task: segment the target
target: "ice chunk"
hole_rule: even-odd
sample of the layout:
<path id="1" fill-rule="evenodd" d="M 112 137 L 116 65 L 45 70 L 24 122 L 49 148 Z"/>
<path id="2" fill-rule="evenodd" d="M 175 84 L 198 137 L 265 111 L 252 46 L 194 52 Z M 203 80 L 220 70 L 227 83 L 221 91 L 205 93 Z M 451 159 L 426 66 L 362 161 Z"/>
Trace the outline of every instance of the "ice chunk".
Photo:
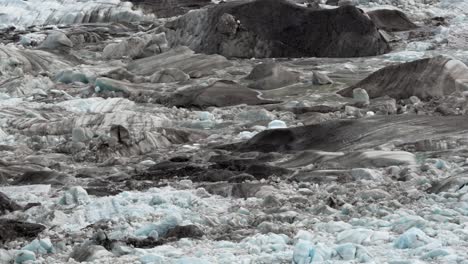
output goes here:
<path id="1" fill-rule="evenodd" d="M 175 262 L 175 264 L 209 264 L 211 263 L 207 261 L 199 258 L 191 257 L 183 257 Z"/>
<path id="2" fill-rule="evenodd" d="M 343 231 L 337 235 L 337 243 L 344 243 L 365 244 L 369 244 L 373 231 L 368 229 L 360 228 L 356 229 L 347 230 Z"/>
<path id="3" fill-rule="evenodd" d="M 89 78 L 83 73 L 78 71 L 70 70 L 66 70 L 60 72 L 55 75 L 54 80 L 57 82 L 59 82 L 67 84 L 75 82 L 79 82 L 84 83 L 86 84 L 90 82 Z"/>
<path id="4" fill-rule="evenodd" d="M 15 262 L 16 264 L 20 264 L 24 263 L 28 261 L 35 261 L 36 259 L 34 252 L 27 250 L 20 250 L 16 252 L 15 257 Z"/>
<path id="5" fill-rule="evenodd" d="M 242 131 L 238 134 L 238 138 L 245 140 L 251 139 L 253 137 L 257 134 L 257 132 L 243 131 Z"/>
<path id="6" fill-rule="evenodd" d="M 355 168 L 351 170 L 351 176 L 352 176 L 354 180 L 364 180 L 379 181 L 383 180 L 383 177 L 381 172 L 377 170 L 364 168 Z"/>
<path id="7" fill-rule="evenodd" d="M 86 191 L 83 187 L 79 186 L 75 186 L 66 191 L 60 200 L 59 203 L 63 205 L 71 205 L 75 204 L 78 205 L 82 205 L 86 204 L 90 202 L 90 199 Z"/>
<path id="8" fill-rule="evenodd" d="M 35 185 L 13 186 L 6 186 L 0 187 L 0 192 L 2 192 L 9 196 L 10 198 L 14 199 L 17 197 L 23 196 L 27 194 L 30 195 L 38 195 L 36 196 L 44 195 L 49 193 L 51 189 L 51 185 L 39 184 Z"/>
<path id="9" fill-rule="evenodd" d="M 36 239 L 34 240 L 29 244 L 22 248 L 22 250 L 26 250 L 37 253 L 38 254 L 45 254 L 52 253 L 54 252 L 54 248 L 50 239 L 48 238 L 44 238 L 46 239 Z"/>
<path id="10" fill-rule="evenodd" d="M 140 257 L 139 261 L 143 264 L 163 264 L 165 263 L 163 258 L 161 256 L 153 254 L 148 254 L 141 257 Z"/>
<path id="11" fill-rule="evenodd" d="M 353 90 L 353 98 L 354 102 L 360 105 L 369 105 L 370 101 L 369 96 L 366 90 L 361 88 L 357 88 Z"/>
<path id="12" fill-rule="evenodd" d="M 426 245 L 434 241 L 432 239 L 426 235 L 423 231 L 415 227 L 413 227 L 401 235 L 396 239 L 394 243 L 394 247 L 399 249 L 416 248 Z"/>
<path id="13" fill-rule="evenodd" d="M 435 259 L 441 257 L 443 257 L 451 254 L 452 253 L 448 250 L 446 249 L 437 249 L 430 251 L 422 256 L 421 259 L 426 260 Z"/>
<path id="14" fill-rule="evenodd" d="M 13 253 L 9 251 L 4 249 L 0 249 L 0 263 L 10 263 L 14 259 L 14 255 Z"/>
<path id="15" fill-rule="evenodd" d="M 353 244 L 351 243 L 346 243 L 344 244 L 338 245 L 335 249 L 338 255 L 341 260 L 353 260 L 355 259 L 362 263 L 369 262 L 371 259 L 371 257 L 367 250 L 362 246 Z"/>
<path id="16" fill-rule="evenodd" d="M 271 121 L 268 125 L 268 129 L 272 129 L 287 128 L 287 126 L 285 122 L 280 120 L 275 120 Z"/>
<path id="17" fill-rule="evenodd" d="M 166 234 L 168 230 L 177 226 L 182 222 L 182 218 L 180 214 L 176 213 L 172 213 L 163 218 L 159 223 L 155 224 L 150 224 L 146 225 L 135 231 L 135 235 L 138 236 L 149 236 L 152 232 L 156 231 L 158 235 L 162 237 Z"/>
<path id="18" fill-rule="evenodd" d="M 293 255 L 293 264 L 307 264 L 312 263 L 313 260 L 315 255 L 315 251 L 314 246 L 312 242 L 300 239 L 296 244 L 294 248 Z"/>
<path id="19" fill-rule="evenodd" d="M 206 120 L 213 120 L 215 119 L 214 115 L 209 112 L 203 111 L 197 113 L 199 119 L 203 121 Z"/>

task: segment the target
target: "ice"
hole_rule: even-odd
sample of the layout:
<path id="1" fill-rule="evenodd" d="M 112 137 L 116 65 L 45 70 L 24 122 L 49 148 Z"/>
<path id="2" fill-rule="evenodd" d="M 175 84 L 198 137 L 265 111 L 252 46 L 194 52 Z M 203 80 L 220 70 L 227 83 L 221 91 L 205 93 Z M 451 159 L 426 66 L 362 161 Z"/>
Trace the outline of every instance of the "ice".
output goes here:
<path id="1" fill-rule="evenodd" d="M 429 237 L 421 230 L 419 228 L 413 227 L 398 237 L 394 242 L 394 247 L 399 249 L 416 248 L 426 245 L 434 241 Z"/>
<path id="2" fill-rule="evenodd" d="M 426 260 L 436 259 L 437 258 L 447 256 L 451 254 L 451 251 L 447 249 L 434 249 L 436 250 L 431 250 L 431 251 L 425 254 L 421 257 L 421 259 Z"/>
<path id="3" fill-rule="evenodd" d="M 287 126 L 285 122 L 280 120 L 275 120 L 271 121 L 268 125 L 268 129 L 272 129 L 287 128 Z"/>
<path id="4" fill-rule="evenodd" d="M 165 262 L 163 258 L 161 256 L 153 254 L 148 254 L 143 256 L 138 260 L 142 263 L 140 264 L 164 264 Z"/>
<path id="5" fill-rule="evenodd" d="M 9 263 L 14 259 L 14 255 L 13 253 L 9 251 L 4 249 L 0 249 L 0 263 Z"/>
<path id="6" fill-rule="evenodd" d="M 340 259 L 344 260 L 348 260 L 348 261 L 356 259 L 359 263 L 364 263 L 368 262 L 372 260 L 372 258 L 368 252 L 363 246 L 350 243 L 346 243 L 344 244 L 338 245 L 335 249 Z"/>
<path id="7" fill-rule="evenodd" d="M 383 176 L 381 172 L 377 170 L 373 169 L 361 168 L 355 168 L 351 170 L 351 176 L 352 176 L 354 180 L 364 180 L 377 181 L 381 181 L 383 180 Z"/>
<path id="8" fill-rule="evenodd" d="M 36 259 L 34 252 L 27 250 L 20 250 L 16 252 L 15 257 L 15 262 L 16 264 L 20 264 L 31 261 L 35 261 Z"/>
<path id="9" fill-rule="evenodd" d="M 40 255 L 45 254 L 54 253 L 54 248 L 50 239 L 48 238 L 44 238 L 46 239 L 36 239 L 34 240 L 29 244 L 23 247 L 22 250 L 27 250 L 35 253 Z"/>
<path id="10" fill-rule="evenodd" d="M 407 45 L 406 49 L 410 51 L 417 51 L 419 52 L 429 50 L 433 48 L 434 46 L 432 43 L 428 42 L 422 42 L 418 41 L 416 42 L 412 42 Z"/>
<path id="11" fill-rule="evenodd" d="M 64 193 L 59 203 L 65 205 L 84 205 L 89 203 L 90 199 L 86 191 L 83 187 L 79 186 L 74 186 L 76 187 L 71 187 L 69 190 Z"/>
<path id="12" fill-rule="evenodd" d="M 207 261 L 199 258 L 191 257 L 183 257 L 175 262 L 175 264 L 209 264 L 211 263 Z"/>
<path id="13" fill-rule="evenodd" d="M 0 28 L 14 25 L 18 27 L 21 26 L 25 27 L 33 25 L 52 24 L 65 24 L 112 21 L 130 22 L 137 20 L 149 20 L 153 18 L 153 15 L 144 15 L 141 10 L 132 10 L 132 3 L 126 3 L 119 0 L 85 1 L 65 0 L 31 0 L 27 1 L 19 0 L 2 0 L 0 3 L 0 8 L 2 11 L 0 18 Z"/>
<path id="14" fill-rule="evenodd" d="M 255 136 L 258 132 L 242 131 L 238 134 L 238 138 L 243 139 L 241 140 L 246 140 L 250 139 Z"/>
<path id="15" fill-rule="evenodd" d="M 76 113 L 105 113 L 121 111 L 130 109 L 134 106 L 134 102 L 121 98 L 111 98 L 105 99 L 98 97 L 93 98 L 79 99 L 70 100 L 63 102 L 55 104 L 64 108 L 68 111 Z"/>
<path id="16" fill-rule="evenodd" d="M 363 105 L 367 105 L 370 103 L 369 98 L 367 91 L 361 88 L 357 88 L 353 90 L 353 98 L 354 102 Z"/>
<path id="17" fill-rule="evenodd" d="M 75 70 L 65 70 L 56 74 L 54 78 L 55 81 L 67 84 L 76 82 L 80 82 L 86 84 L 90 82 L 89 77 L 83 73 L 79 71 Z"/>
<path id="18" fill-rule="evenodd" d="M 213 120 L 215 119 L 214 115 L 209 112 L 203 111 L 197 113 L 198 117 L 201 121 L 209 120 Z"/>
<path id="19" fill-rule="evenodd" d="M 236 118 L 240 120 L 251 122 L 264 121 L 269 121 L 275 119 L 275 115 L 268 111 L 264 109 L 258 109 L 254 110 L 245 110 L 237 114 Z"/>
<path id="20" fill-rule="evenodd" d="M 293 257 L 293 264 L 308 264 L 313 262 L 315 254 L 315 251 L 314 246 L 312 242 L 300 239 L 296 244 L 294 248 Z"/>
<path id="21" fill-rule="evenodd" d="M 360 228 L 356 229 L 347 230 L 343 231 L 337 235 L 337 243 L 345 243 L 364 244 L 369 244 L 371 240 L 371 236 L 373 235 L 373 231 L 368 229 Z"/>
<path id="22" fill-rule="evenodd" d="M 4 193 L 8 196 L 13 199 L 22 199 L 21 197 L 33 195 L 36 196 L 41 196 L 45 195 L 49 193 L 51 189 L 51 185 L 47 185 L 39 184 L 40 185 L 36 185 L 14 186 L 1 186 L 0 188 L 0 192 Z"/>
<path id="23" fill-rule="evenodd" d="M 401 62 L 407 62 L 423 58 L 425 53 L 424 52 L 416 51 L 402 51 L 398 52 L 394 52 L 384 55 L 382 55 L 392 61 Z"/>
<path id="24" fill-rule="evenodd" d="M 148 224 L 137 230 L 136 229 L 135 235 L 138 236 L 149 236 L 152 232 L 156 231 L 159 237 L 160 236 L 164 236 L 167 232 L 169 230 L 181 224 L 182 220 L 182 218 L 180 214 L 176 213 L 172 213 L 164 217 L 161 221 L 156 224 Z"/>

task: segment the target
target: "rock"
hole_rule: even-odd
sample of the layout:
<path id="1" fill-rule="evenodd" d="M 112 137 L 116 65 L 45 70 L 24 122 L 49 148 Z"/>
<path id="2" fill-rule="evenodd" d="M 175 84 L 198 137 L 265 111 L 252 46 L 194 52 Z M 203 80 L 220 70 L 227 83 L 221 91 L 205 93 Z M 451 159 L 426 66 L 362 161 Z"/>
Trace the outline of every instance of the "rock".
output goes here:
<path id="1" fill-rule="evenodd" d="M 418 28 L 418 26 L 411 22 L 409 18 L 402 11 L 393 9 L 379 9 L 366 12 L 378 28 L 391 32 L 398 31 L 405 31 Z"/>
<path id="2" fill-rule="evenodd" d="M 85 261 L 89 262 L 106 257 L 112 257 L 113 255 L 112 253 L 108 251 L 102 246 L 98 245 L 94 245 L 86 241 L 83 245 L 74 247 L 72 252 L 69 257 L 79 262 L 85 262 Z"/>
<path id="3" fill-rule="evenodd" d="M 149 76 L 155 73 L 155 71 L 171 68 L 176 68 L 188 74 L 192 77 L 193 72 L 197 71 L 197 78 L 213 74 L 213 70 L 226 68 L 232 66 L 232 62 L 228 61 L 225 57 L 217 55 L 196 54 L 189 48 L 183 46 L 174 48 L 160 54 L 145 58 L 134 60 L 128 64 L 127 69 L 132 73 L 138 75 Z"/>
<path id="4" fill-rule="evenodd" d="M 227 57 L 255 58 L 270 57 L 351 57 L 368 56 L 382 54 L 390 50 L 388 43 L 384 40 L 373 23 L 358 9 L 352 6 L 345 6 L 335 9 L 317 10 L 301 7 L 286 0 L 258 0 L 254 1 L 237 1 L 225 3 L 190 12 L 179 18 L 165 24 L 167 37 L 171 46 L 186 45 L 193 49 L 197 52 L 211 54 L 217 53 Z M 233 23 L 234 19 L 239 22 L 237 26 Z M 218 21 L 227 26 L 219 26 Z M 279 17 L 283 18 L 281 20 L 275 19 Z"/>
<path id="5" fill-rule="evenodd" d="M 60 185 L 64 185 L 68 183 L 72 180 L 72 177 L 66 174 L 61 173 L 54 171 L 27 171 L 12 183 L 14 185 L 37 184 L 45 184 Z"/>
<path id="6" fill-rule="evenodd" d="M 36 261 L 36 257 L 34 253 L 34 252 L 27 250 L 19 250 L 21 251 L 17 251 L 15 255 L 15 264 L 21 264 L 26 262 L 35 261 Z"/>
<path id="7" fill-rule="evenodd" d="M 361 106 L 365 106 L 369 105 L 370 101 L 369 100 L 369 96 L 366 90 L 359 88 L 357 88 L 353 90 L 353 99 L 356 104 Z"/>
<path id="8" fill-rule="evenodd" d="M 351 97 L 354 89 L 359 87 L 366 90 L 371 99 L 379 97 L 388 96 L 397 99 L 405 99 L 412 96 L 416 96 L 424 100 L 434 97 L 442 97 L 457 92 L 461 92 L 468 89 L 468 80 L 466 77 L 468 74 L 468 67 L 460 61 L 441 56 L 419 60 L 385 67 L 373 73 L 363 80 L 354 85 L 337 92 L 342 96 Z"/>
<path id="9" fill-rule="evenodd" d="M 316 85 L 322 85 L 331 84 L 334 82 L 325 74 L 317 71 L 313 71 L 312 83 Z"/>
<path id="10" fill-rule="evenodd" d="M 184 82 L 190 79 L 190 76 L 182 71 L 176 68 L 169 68 L 162 70 L 158 71 L 152 75 L 151 75 L 150 79 L 152 83 L 161 83 L 180 82 Z"/>
<path id="11" fill-rule="evenodd" d="M 444 135 L 455 135 L 463 131 L 468 128 L 468 124 L 464 127 L 463 117 L 445 117 L 413 115 L 398 115 L 396 116 L 376 116 L 363 119 L 343 120 L 337 120 L 325 122 L 320 124 L 296 127 L 284 129 L 271 129 L 263 131 L 259 133 L 247 142 L 224 146 L 220 148 L 230 149 L 235 148 L 242 151 L 282 152 L 285 151 L 314 149 L 325 151 L 333 151 L 351 149 L 355 150 L 366 149 L 383 145 L 387 145 L 393 142 L 400 144 L 407 142 L 413 142 L 425 139 L 431 139 L 435 136 L 438 138 Z M 361 136 L 366 133 L 366 138 Z M 408 155 L 403 158 L 407 159 Z"/>
<path id="12" fill-rule="evenodd" d="M 0 215 L 3 215 L 9 212 L 11 212 L 19 210 L 22 208 L 21 206 L 12 200 L 7 196 L 4 193 L 0 192 Z"/>
<path id="13" fill-rule="evenodd" d="M 409 248 L 412 249 L 420 247 L 428 244 L 434 241 L 432 239 L 426 235 L 423 231 L 415 227 L 413 227 L 398 237 L 394 242 L 394 247 L 400 249 L 405 249 Z"/>
<path id="14" fill-rule="evenodd" d="M 295 72 L 289 71 L 280 65 L 276 63 L 263 63 L 254 67 L 250 74 L 245 79 L 253 82 L 248 85 L 248 87 L 261 90 L 267 90 L 274 89 L 293 84 L 299 82 L 299 74 Z"/>
<path id="15" fill-rule="evenodd" d="M 392 98 L 385 96 L 387 97 L 382 97 L 374 99 L 370 102 L 369 109 L 377 114 L 384 115 L 392 115 L 397 114 L 397 107 L 396 100 Z"/>
<path id="16" fill-rule="evenodd" d="M 53 32 L 49 34 L 39 47 L 39 48 L 44 49 L 49 49 L 51 50 L 65 48 L 69 48 L 73 47 L 73 43 L 72 42 L 67 36 L 67 35 L 62 32 L 58 31 L 53 31 Z"/>
<path id="17" fill-rule="evenodd" d="M 205 107 L 214 106 L 218 107 L 231 106 L 240 104 L 255 105 L 270 104 L 277 103 L 280 101 L 267 100 L 259 97 L 259 92 L 252 90 L 234 82 L 233 81 L 221 80 L 207 87 L 199 87 L 189 90 L 181 90 L 169 99 L 169 105 L 179 106 L 183 107 L 196 106 L 204 108 Z"/>
<path id="18" fill-rule="evenodd" d="M 33 238 L 37 236 L 41 232 L 46 228 L 42 225 L 26 222 L 19 221 L 8 219 L 0 219 L 0 242 L 5 242 L 18 240 L 20 238 Z"/>

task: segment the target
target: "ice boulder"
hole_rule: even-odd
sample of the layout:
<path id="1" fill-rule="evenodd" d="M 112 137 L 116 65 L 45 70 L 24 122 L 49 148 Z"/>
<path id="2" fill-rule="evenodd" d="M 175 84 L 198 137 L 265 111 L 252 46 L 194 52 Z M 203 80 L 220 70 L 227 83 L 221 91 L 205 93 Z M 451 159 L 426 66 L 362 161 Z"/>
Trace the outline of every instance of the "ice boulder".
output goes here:
<path id="1" fill-rule="evenodd" d="M 372 236 L 373 232 L 372 230 L 361 228 L 356 229 L 344 230 L 337 235 L 337 243 L 345 243 L 364 244 L 369 244 Z"/>
<path id="2" fill-rule="evenodd" d="M 20 264 L 31 261 L 35 261 L 36 259 L 34 252 L 27 250 L 20 250 L 16 252 L 15 257 L 15 264 Z"/>
<path id="3" fill-rule="evenodd" d="M 52 253 L 54 252 L 54 248 L 50 239 L 48 238 L 44 238 L 46 239 L 36 239 L 34 240 L 30 243 L 22 248 L 22 250 L 25 250 L 37 253 L 38 254 L 45 254 Z"/>
<path id="4" fill-rule="evenodd" d="M 268 129 L 272 129 L 287 128 L 287 126 L 285 122 L 280 120 L 275 120 L 271 121 L 268 125 Z"/>
<path id="5" fill-rule="evenodd" d="M 361 263 L 369 262 L 372 258 L 368 252 L 363 246 L 350 243 L 346 243 L 344 244 L 338 245 L 335 249 L 339 258 L 339 259 L 344 260 L 350 261 L 352 260 L 356 260 Z"/>
<path id="6" fill-rule="evenodd" d="M 88 195 L 86 190 L 82 187 L 80 186 L 75 186 L 66 191 L 63 195 L 59 202 L 59 204 L 66 205 L 82 205 L 86 204 L 90 202 L 90 199 Z"/>
<path id="7" fill-rule="evenodd" d="M 416 248 L 426 245 L 434 241 L 433 240 L 433 239 L 429 237 L 421 230 L 419 228 L 413 227 L 398 237 L 394 242 L 394 247 L 399 249 Z"/>
<path id="8" fill-rule="evenodd" d="M 169 230 L 181 224 L 182 220 L 182 218 L 180 214 L 176 213 L 172 213 L 164 217 L 162 220 L 155 224 L 154 223 L 148 224 L 142 227 L 135 231 L 135 235 L 138 236 L 150 236 L 150 234 L 155 237 L 156 231 L 159 237 L 163 237 Z"/>
<path id="9" fill-rule="evenodd" d="M 294 248 L 293 255 L 293 259 L 292 263 L 295 264 L 307 264 L 312 263 L 313 260 L 315 255 L 315 251 L 314 246 L 312 242 L 300 239 L 296 244 Z"/>
<path id="10" fill-rule="evenodd" d="M 175 264 L 209 264 L 211 263 L 207 261 L 199 258 L 191 257 L 182 257 L 182 258 L 176 261 Z"/>
<path id="11" fill-rule="evenodd" d="M 161 256 L 153 254 L 148 254 L 143 256 L 138 260 L 142 263 L 140 264 L 161 264 L 165 263 L 163 258 Z"/>

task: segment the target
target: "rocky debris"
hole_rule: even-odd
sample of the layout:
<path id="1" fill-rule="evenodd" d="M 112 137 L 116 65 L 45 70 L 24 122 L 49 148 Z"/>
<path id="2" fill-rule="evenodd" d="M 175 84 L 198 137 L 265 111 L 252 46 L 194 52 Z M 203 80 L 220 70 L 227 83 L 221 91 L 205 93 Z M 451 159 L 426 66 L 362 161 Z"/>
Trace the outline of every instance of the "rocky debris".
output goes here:
<path id="1" fill-rule="evenodd" d="M 352 96 L 352 91 L 356 88 L 361 88 L 366 90 L 371 99 L 379 97 L 388 96 L 397 99 L 405 99 L 416 95 L 419 99 L 427 100 L 433 97 L 441 97 L 466 90 L 467 82 L 468 67 L 460 61 L 441 56 L 436 57 L 418 60 L 410 62 L 385 67 L 373 73 L 363 80 L 354 85 L 339 91 L 339 95 L 350 97 Z"/>
<path id="2" fill-rule="evenodd" d="M 38 224 L 31 223 L 8 219 L 0 219 L 0 240 L 3 244 L 5 242 L 18 240 L 19 238 L 23 238 L 30 239 L 35 237 L 45 229 L 45 226 Z"/>
<path id="3" fill-rule="evenodd" d="M 389 9 L 378 9 L 367 12 L 367 14 L 375 24 L 379 28 L 389 32 L 400 31 L 405 31 L 415 29 L 419 27 L 413 23 L 406 15 L 405 13 L 399 10 Z"/>
<path id="4" fill-rule="evenodd" d="M 216 53 L 228 57 L 250 58 L 257 57 L 347 57 L 367 56 L 382 54 L 390 50 L 387 43 L 378 32 L 373 22 L 355 7 L 347 5 L 336 9 L 316 10 L 298 6 L 285 0 L 258 0 L 256 1 L 234 1 L 191 12 L 173 21 L 166 23 L 166 33 L 169 43 L 173 46 L 184 45 L 188 46 L 197 52 L 212 54 Z M 276 20 L 279 16 L 282 20 Z M 336 32 L 331 35 L 330 31 Z"/>
<path id="5" fill-rule="evenodd" d="M 299 74 L 294 72 L 289 71 L 280 65 L 276 63 L 264 63 L 254 67 L 250 73 L 245 79 L 253 82 L 247 86 L 254 89 L 265 90 L 274 89 L 293 84 L 299 82 Z"/>

